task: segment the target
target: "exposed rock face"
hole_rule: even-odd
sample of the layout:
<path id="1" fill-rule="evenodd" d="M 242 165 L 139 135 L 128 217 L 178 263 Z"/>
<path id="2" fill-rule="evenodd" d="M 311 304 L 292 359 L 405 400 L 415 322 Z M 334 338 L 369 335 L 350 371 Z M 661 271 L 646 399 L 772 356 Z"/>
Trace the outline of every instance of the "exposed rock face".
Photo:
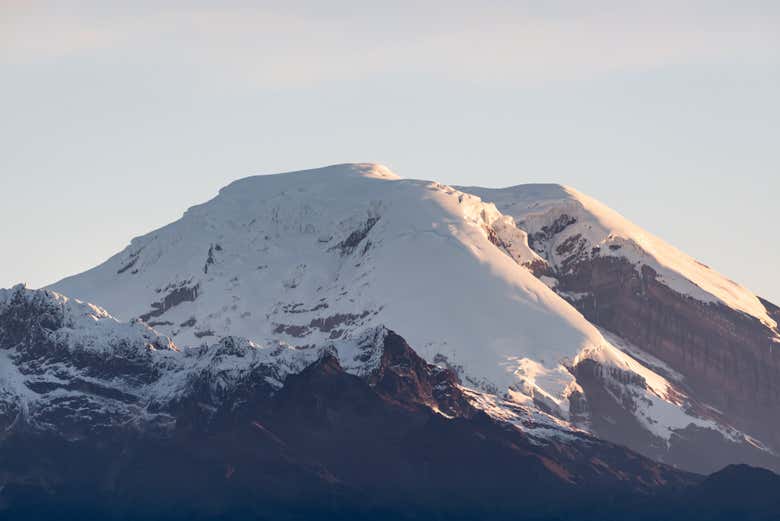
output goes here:
<path id="1" fill-rule="evenodd" d="M 411 349 L 404 339 L 391 331 L 385 338 L 380 366 L 368 376 L 367 382 L 379 393 L 403 403 L 417 403 L 442 412 L 449 416 L 471 418 L 477 413 L 458 388 L 457 376 L 452 371 L 428 364 Z"/>
<path id="2" fill-rule="evenodd" d="M 774 332 L 753 318 L 721 305 L 704 303 L 677 293 L 658 281 L 653 269 L 645 265 L 639 270 L 625 259 L 612 257 L 596 257 L 576 264 L 571 271 L 558 275 L 560 291 L 586 294 L 571 301 L 588 319 L 628 340 L 667 364 L 683 375 L 686 384 L 700 400 L 721 411 L 734 422 L 737 427 L 780 449 L 780 418 L 776 415 L 780 407 L 780 343 L 774 342 Z"/>
<path id="3" fill-rule="evenodd" d="M 173 307 L 182 303 L 195 301 L 198 295 L 199 287 L 197 284 L 190 287 L 185 284 L 181 284 L 168 289 L 169 291 L 162 300 L 152 303 L 153 310 L 138 316 L 142 320 L 148 322 L 150 318 L 158 317 Z"/>
<path id="4" fill-rule="evenodd" d="M 675 291 L 661 281 L 652 267 L 631 262 L 615 247 L 607 257 L 577 234 L 562 239 L 555 236 L 575 221 L 563 214 L 551 227 L 531 235 L 531 244 L 544 256 L 550 255 L 549 247 L 554 244 L 558 262 L 554 268 L 549 265 L 535 266 L 536 276 L 554 276 L 556 289 L 590 321 L 628 341 L 667 365 L 683 378 L 675 384 L 697 400 L 687 405 L 702 418 L 710 418 L 749 434 L 774 451 L 780 450 L 780 348 L 777 333 L 755 318 L 718 303 L 706 303 Z M 585 391 L 587 413 L 582 415 L 594 432 L 612 441 L 625 444 L 651 457 L 702 472 L 712 472 L 735 460 L 780 469 L 780 458 L 743 442 L 734 443 L 715 431 L 690 426 L 677 432 L 666 443 L 654 437 L 642 427 L 632 413 L 633 402 L 625 396 L 625 387 L 610 384 L 615 379 L 605 378 L 590 360 L 574 368 L 579 383 Z M 761 299 L 771 316 L 777 316 L 777 307 Z"/>
<path id="5" fill-rule="evenodd" d="M 780 307 L 770 302 L 763 298 L 759 297 L 760 302 L 764 305 L 771 317 L 774 318 L 780 325 Z"/>
<path id="6" fill-rule="evenodd" d="M 686 469 L 695 469 L 700 472 L 707 473 L 717 471 L 733 460 L 775 469 L 780 468 L 780 459 L 766 450 L 755 446 L 747 440 L 739 437 L 732 439 L 715 429 L 692 424 L 677 429 L 667 440 L 657 437 L 638 419 L 637 410 L 641 404 L 643 385 L 617 379 L 602 367 L 590 360 L 585 360 L 572 368 L 585 395 L 576 397 L 573 423 L 587 426 L 590 431 L 607 440 L 627 446 L 648 457 Z M 690 402 L 686 405 L 704 418 L 718 413 L 695 402 Z"/>

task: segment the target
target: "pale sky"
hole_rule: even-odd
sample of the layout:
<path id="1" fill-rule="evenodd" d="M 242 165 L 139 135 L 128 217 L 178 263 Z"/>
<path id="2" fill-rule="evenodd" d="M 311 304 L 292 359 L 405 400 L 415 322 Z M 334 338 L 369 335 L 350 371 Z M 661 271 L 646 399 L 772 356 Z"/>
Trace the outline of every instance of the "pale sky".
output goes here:
<path id="1" fill-rule="evenodd" d="M 124 2 L 39 2 L 0 0 L 0 234 L 0 288 L 22 281 L 35 288 L 96 265 L 129 244 L 130 239 L 177 219 L 188 206 L 207 200 L 230 181 L 245 176 L 359 161 L 383 162 L 401 176 L 464 185 L 505 186 L 530 182 L 568 183 L 612 207 L 640 225 L 763 296 L 780 304 L 778 201 L 780 185 L 780 1 L 640 1 L 382 2 Z"/>

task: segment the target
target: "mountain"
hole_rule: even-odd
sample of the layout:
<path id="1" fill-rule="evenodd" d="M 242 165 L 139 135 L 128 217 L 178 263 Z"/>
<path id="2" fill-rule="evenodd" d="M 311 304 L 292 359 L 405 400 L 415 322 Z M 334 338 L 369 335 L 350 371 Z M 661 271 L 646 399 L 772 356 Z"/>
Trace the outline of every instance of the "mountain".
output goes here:
<path id="1" fill-rule="evenodd" d="M 503 190 L 457 189 L 430 181 L 404 180 L 379 165 L 357 164 L 242 179 L 222 189 L 214 199 L 188 210 L 180 220 L 138 238 L 124 250 L 96 268 L 53 284 L 52 290 L 105 307 L 122 320 L 138 318 L 182 345 L 195 345 L 229 335 L 247 338 L 259 344 L 279 342 L 300 348 L 361 335 L 362 331 L 382 326 L 400 332 L 428 362 L 452 369 L 490 413 L 506 419 L 540 418 L 595 433 L 658 459 L 693 471 L 711 472 L 729 463 L 747 462 L 779 469 L 775 424 L 759 420 L 767 408 L 756 408 L 757 423 L 745 420 L 743 403 L 728 407 L 718 395 L 727 381 L 726 401 L 737 397 L 736 387 L 753 385 L 753 372 L 763 370 L 760 361 L 733 380 L 710 378 L 700 384 L 682 360 L 696 348 L 710 356 L 709 337 L 723 338 L 718 330 L 732 330 L 727 352 L 734 354 L 743 342 L 756 344 L 738 364 L 770 351 L 778 336 L 775 322 L 759 298 L 634 226 L 591 199 L 563 187 L 530 185 Z M 656 304 L 648 304 L 631 318 L 613 314 L 615 325 L 605 319 L 603 292 L 623 291 L 629 298 L 639 290 L 622 283 L 619 276 L 591 288 L 597 275 L 570 275 L 594 258 L 599 267 L 623 262 L 630 277 L 640 259 L 645 273 L 658 273 L 655 288 L 669 288 L 669 296 L 681 295 L 664 315 L 646 320 Z M 663 347 L 668 342 L 655 336 L 654 321 L 669 325 L 671 337 L 682 337 L 690 324 L 698 323 L 701 334 L 674 356 L 646 344 L 647 336 Z M 707 376 L 732 360 L 692 361 Z M 710 317 L 721 307 L 728 318 L 721 323 Z M 687 317 L 674 308 L 690 301 Z M 621 302 L 612 305 L 622 313 L 631 308 Z M 602 306 L 596 314 L 588 306 L 592 300 Z"/>
<path id="2" fill-rule="evenodd" d="M 73 516 L 233 517 L 426 516 L 599 519 L 629 515 L 673 519 L 683 507 L 720 505 L 716 483 L 738 485 L 743 475 L 775 486 L 753 467 L 702 477 L 732 463 L 780 469 L 775 377 L 778 308 L 661 241 L 580 192 L 557 185 L 523 185 L 504 189 L 456 188 L 429 181 L 401 179 L 381 165 L 348 164 L 307 171 L 244 178 L 223 188 L 214 199 L 189 209 L 181 219 L 141 237 L 101 265 L 38 291 L 19 286 L 0 292 L 0 510 L 30 517 L 73 512 Z M 773 504 L 740 509 L 741 516 L 777 513 Z"/>

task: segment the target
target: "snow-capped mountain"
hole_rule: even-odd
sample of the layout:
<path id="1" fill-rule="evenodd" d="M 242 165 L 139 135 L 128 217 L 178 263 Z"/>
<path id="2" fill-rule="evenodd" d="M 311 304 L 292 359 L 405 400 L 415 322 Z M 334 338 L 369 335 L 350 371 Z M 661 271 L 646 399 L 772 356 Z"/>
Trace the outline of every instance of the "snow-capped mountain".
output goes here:
<path id="1" fill-rule="evenodd" d="M 185 346 L 230 334 L 263 343 L 278 340 L 302 347 L 352 335 L 356 331 L 379 324 L 402 331 L 426 358 L 461 370 L 464 381 L 486 390 L 505 391 L 511 387 L 528 398 L 536 397 L 565 412 L 568 408 L 567 393 L 574 380 L 561 362 L 571 361 L 586 348 L 605 360 L 621 362 L 599 332 L 522 265 L 539 260 L 527 245 L 526 236 L 509 219 L 478 198 L 432 182 L 403 180 L 375 165 L 347 165 L 305 172 L 248 178 L 229 185 L 215 199 L 188 211 L 181 220 L 135 240 L 126 250 L 95 269 L 52 285 L 53 290 L 90 302 L 100 302 L 123 320 L 139 318 Z"/>
<path id="2" fill-rule="evenodd" d="M 454 371 L 471 402 L 495 417 L 538 433 L 594 432 L 662 460 L 696 470 L 713 470 L 728 462 L 746 460 L 775 466 L 773 428 L 762 428 L 723 407 L 696 384 L 675 358 L 649 346 L 642 335 L 631 334 L 592 314 L 587 304 L 596 301 L 593 280 L 570 282 L 582 261 L 623 259 L 632 270 L 653 270 L 657 284 L 704 306 L 688 312 L 706 318 L 718 304 L 745 316 L 770 337 L 776 336 L 776 319 L 767 303 L 658 240 L 583 195 L 558 187 L 518 187 L 504 190 L 458 189 L 429 181 L 405 180 L 378 165 L 358 164 L 242 179 L 222 189 L 216 198 L 188 210 L 181 219 L 135 240 L 124 250 L 96 268 L 53 284 L 51 290 L 104 307 L 123 321 L 139 319 L 182 346 L 206 353 L 224 336 L 240 337 L 254 346 L 276 346 L 292 356 L 288 364 L 298 370 L 313 360 L 306 357 L 329 345 L 361 345 L 361 338 L 383 328 L 399 332 L 426 361 Z M 364 361 L 352 351 L 339 359 L 346 370 L 360 375 Z M 716 446 L 723 457 L 703 457 Z"/>

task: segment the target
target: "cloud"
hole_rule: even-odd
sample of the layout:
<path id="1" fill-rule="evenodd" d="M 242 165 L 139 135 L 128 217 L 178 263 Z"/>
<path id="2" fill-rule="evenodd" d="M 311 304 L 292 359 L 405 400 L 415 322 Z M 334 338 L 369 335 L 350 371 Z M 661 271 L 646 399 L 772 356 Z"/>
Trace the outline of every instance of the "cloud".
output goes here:
<path id="1" fill-rule="evenodd" d="M 626 3 L 601 3 L 602 8 L 583 9 L 580 3 L 550 2 L 543 10 L 534 2 L 484 4 L 475 9 L 473 4 L 448 4 L 448 8 L 411 8 L 403 3 L 381 11 L 369 10 L 340 1 L 324 11 L 319 4 L 240 6 L 214 8 L 204 4 L 174 5 L 161 9 L 145 3 L 119 10 L 96 7 L 75 12 L 43 7 L 5 5 L 0 28 L 0 60 L 8 64 L 42 64 L 118 56 L 129 66 L 152 63 L 192 68 L 213 76 L 223 75 L 269 87 L 297 87 L 319 82 L 356 80 L 394 74 L 441 76 L 465 81 L 542 82 L 595 76 L 618 70 L 642 70 L 666 65 L 729 60 L 777 60 L 780 47 L 776 12 L 769 16 L 763 9 L 698 9 L 659 2 L 652 7 L 625 8 Z"/>

